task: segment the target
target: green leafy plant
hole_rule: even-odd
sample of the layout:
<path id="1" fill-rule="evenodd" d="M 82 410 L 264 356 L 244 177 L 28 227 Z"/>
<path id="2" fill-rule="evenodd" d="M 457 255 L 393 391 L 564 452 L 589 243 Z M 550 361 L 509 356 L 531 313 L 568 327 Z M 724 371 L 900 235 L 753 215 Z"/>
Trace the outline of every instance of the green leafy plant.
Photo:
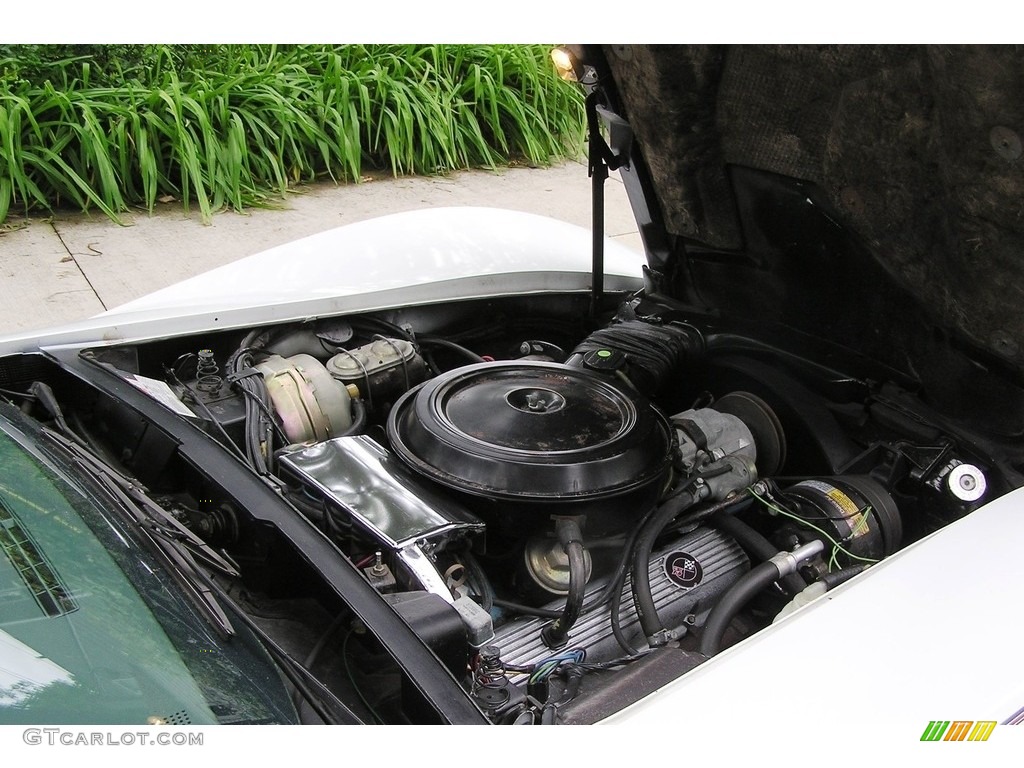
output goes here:
<path id="1" fill-rule="evenodd" d="M 556 77 L 543 46 L 492 45 L 204 46 L 5 46 L 0 46 L 0 223 L 12 209 L 52 211 L 63 205 L 98 209 L 113 218 L 130 206 L 152 207 L 165 194 L 197 206 L 206 217 L 219 208 L 264 205 L 296 184 L 328 177 L 338 181 L 358 181 L 365 170 L 378 169 L 397 174 L 432 174 L 474 167 L 492 168 L 515 161 L 541 165 L 580 154 L 583 138 L 582 98 L 577 89 Z"/>

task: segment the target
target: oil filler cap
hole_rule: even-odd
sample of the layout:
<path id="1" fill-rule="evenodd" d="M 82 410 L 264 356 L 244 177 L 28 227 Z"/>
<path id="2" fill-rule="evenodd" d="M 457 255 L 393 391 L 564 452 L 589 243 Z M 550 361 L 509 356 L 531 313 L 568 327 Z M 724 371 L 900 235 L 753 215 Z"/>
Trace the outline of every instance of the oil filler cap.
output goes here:
<path id="1" fill-rule="evenodd" d="M 959 500 L 965 502 L 973 502 L 979 500 L 985 493 L 987 489 L 987 482 L 985 476 L 978 467 L 971 464 L 962 463 L 953 468 L 949 473 L 947 480 L 949 490 Z"/>

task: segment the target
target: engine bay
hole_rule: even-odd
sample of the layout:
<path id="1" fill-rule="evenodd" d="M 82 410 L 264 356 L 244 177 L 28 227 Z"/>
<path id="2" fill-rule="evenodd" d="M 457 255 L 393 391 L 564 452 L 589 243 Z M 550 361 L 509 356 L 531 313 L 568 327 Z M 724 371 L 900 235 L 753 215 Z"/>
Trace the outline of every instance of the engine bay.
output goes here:
<path id="1" fill-rule="evenodd" d="M 765 344 L 741 329 L 725 328 L 667 299 L 637 294 L 597 321 L 587 318 L 582 296 L 528 297 L 451 304 L 64 351 L 52 360 L 24 356 L 2 368 L 4 395 L 40 422 L 70 433 L 128 476 L 136 477 L 166 513 L 234 565 L 234 575 L 210 575 L 221 594 L 363 722 L 431 722 L 413 677 L 345 599 L 325 586 L 314 559 L 277 531 L 221 477 L 242 464 L 412 629 L 490 723 L 594 723 L 1020 483 L 1020 453 L 932 411 L 913 385 L 855 360 L 817 359 Z M 219 460 L 202 463 L 173 434 L 116 394 L 127 386 L 165 414 L 169 410 L 206 444 L 219 443 Z M 302 721 L 329 722 L 322 709 L 299 703 Z M 105 377 L 115 382 L 99 390 L 86 381 Z"/>

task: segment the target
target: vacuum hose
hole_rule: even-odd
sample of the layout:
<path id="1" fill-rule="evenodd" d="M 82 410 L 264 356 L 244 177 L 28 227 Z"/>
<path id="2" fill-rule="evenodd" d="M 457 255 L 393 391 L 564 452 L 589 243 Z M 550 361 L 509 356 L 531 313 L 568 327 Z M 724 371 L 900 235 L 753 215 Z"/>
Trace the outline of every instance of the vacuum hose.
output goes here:
<path id="1" fill-rule="evenodd" d="M 556 523 L 556 531 L 559 541 L 567 555 L 569 568 L 569 589 L 565 607 L 561 615 L 541 632 L 542 641 L 551 649 L 559 648 L 567 644 L 569 631 L 581 613 L 584 601 L 587 576 L 587 569 L 581 527 L 575 518 L 557 518 Z"/>

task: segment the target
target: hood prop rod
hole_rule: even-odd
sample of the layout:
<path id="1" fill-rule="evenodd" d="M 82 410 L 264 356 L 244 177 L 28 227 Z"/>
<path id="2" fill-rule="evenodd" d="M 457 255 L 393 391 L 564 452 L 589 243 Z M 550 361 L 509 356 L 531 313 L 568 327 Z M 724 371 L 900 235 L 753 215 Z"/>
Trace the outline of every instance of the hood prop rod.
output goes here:
<path id="1" fill-rule="evenodd" d="M 595 89 L 587 95 L 585 105 L 588 133 L 588 174 L 591 178 L 592 196 L 592 282 L 590 308 L 590 317 L 597 318 L 600 312 L 604 293 L 604 224 L 605 202 L 604 185 L 610 172 L 628 164 L 628 150 L 632 134 L 624 120 L 600 107 L 601 92 Z M 625 138 L 621 152 L 614 152 L 600 131 L 600 116 L 609 122 L 614 141 L 616 137 L 615 127 L 625 126 L 627 130 L 622 134 Z"/>

